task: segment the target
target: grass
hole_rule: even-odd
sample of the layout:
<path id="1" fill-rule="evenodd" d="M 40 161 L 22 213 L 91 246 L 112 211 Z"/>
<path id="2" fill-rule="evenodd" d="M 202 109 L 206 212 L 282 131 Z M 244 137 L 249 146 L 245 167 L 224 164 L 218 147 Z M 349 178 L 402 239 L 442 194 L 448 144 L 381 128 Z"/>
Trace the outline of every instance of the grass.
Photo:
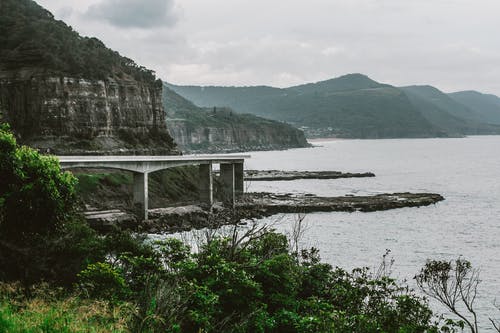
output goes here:
<path id="1" fill-rule="evenodd" d="M 115 305 L 105 301 L 89 300 L 73 295 L 67 296 L 57 295 L 53 290 L 49 291 L 47 287 L 42 286 L 35 293 L 34 297 L 25 297 L 18 286 L 13 284 L 0 284 L 0 333 L 28 333 L 42 332 L 47 333 L 58 332 L 129 332 L 127 327 L 134 312 L 133 307 L 127 303 Z"/>
<path id="2" fill-rule="evenodd" d="M 78 179 L 76 190 L 82 202 L 91 206 L 106 209 L 127 207 L 130 203 L 132 199 L 133 175 L 131 172 L 114 170 L 88 170 L 78 171 L 75 175 Z M 198 199 L 198 167 L 194 166 L 183 166 L 164 170 L 156 172 L 150 174 L 149 183 L 150 208 L 163 207 L 172 203 L 184 203 L 193 201 Z"/>
<path id="3" fill-rule="evenodd" d="M 110 173 L 94 173 L 84 174 L 82 173 L 74 175 L 78 178 L 77 192 L 85 194 L 95 192 L 98 188 L 100 184 L 111 187 L 119 187 L 122 185 L 129 185 L 133 182 L 131 173 L 123 172 L 114 172 Z"/>

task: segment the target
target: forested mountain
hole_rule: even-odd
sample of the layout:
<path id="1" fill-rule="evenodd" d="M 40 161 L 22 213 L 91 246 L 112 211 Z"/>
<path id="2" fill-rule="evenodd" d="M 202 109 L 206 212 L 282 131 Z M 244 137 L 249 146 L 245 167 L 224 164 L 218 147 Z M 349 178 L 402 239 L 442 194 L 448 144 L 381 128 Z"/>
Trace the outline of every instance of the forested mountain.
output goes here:
<path id="1" fill-rule="evenodd" d="M 431 86 L 425 85 L 420 86 L 415 86 L 401 87 L 402 90 L 411 95 L 417 96 L 431 103 L 440 109 L 449 113 L 449 114 L 459 118 L 477 121 L 480 116 L 476 111 L 470 109 L 464 105 L 458 102 L 451 98 L 447 95 L 436 88 Z"/>
<path id="2" fill-rule="evenodd" d="M 302 93 L 336 92 L 356 90 L 377 88 L 390 87 L 389 85 L 379 83 L 362 74 L 349 74 L 340 77 L 315 83 L 310 83 L 292 87 L 288 89 Z"/>
<path id="3" fill-rule="evenodd" d="M 39 71 L 56 73 L 89 79 L 106 79 L 115 75 L 119 78 L 130 76 L 137 80 L 155 80 L 154 72 L 136 64 L 133 60 L 122 56 L 117 52 L 108 48 L 97 38 L 81 36 L 69 26 L 62 21 L 56 20 L 52 14 L 32 0 L 0 0 L 0 71 L 16 71 L 27 68 L 35 69 Z"/>
<path id="4" fill-rule="evenodd" d="M 477 112 L 458 102 L 451 98 L 446 94 L 432 86 L 409 86 L 400 88 L 406 93 L 412 104 L 422 115 L 434 125 L 442 130 L 442 136 L 453 136 L 483 134 L 491 134 L 498 133 L 500 128 L 497 126 L 483 122 L 482 116 Z"/>
<path id="5" fill-rule="evenodd" d="M 496 124 L 500 124 L 500 98 L 494 95 L 488 94 L 483 94 L 479 92 L 475 91 L 462 91 L 448 94 L 451 98 L 460 103 L 466 106 L 470 109 L 475 111 L 475 113 L 479 116 L 478 120 L 489 123 Z"/>
<path id="6" fill-rule="evenodd" d="M 239 114 L 228 108 L 220 107 L 202 108 L 195 105 L 165 86 L 163 93 L 164 108 L 167 112 L 167 125 L 171 134 L 179 146 L 186 151 L 196 151 L 211 152 L 278 149 L 304 147 L 308 146 L 303 132 L 285 123 L 262 118 L 251 114 Z"/>
<path id="7" fill-rule="evenodd" d="M 418 86 L 399 88 L 377 82 L 361 74 L 349 74 L 338 78 L 281 89 L 263 86 L 255 87 L 206 87 L 169 85 L 172 89 L 200 106 L 219 105 L 228 106 L 236 110 L 290 123 L 305 130 L 308 137 L 328 136 L 360 138 L 423 137 L 462 136 L 468 134 L 485 134 L 500 133 L 500 127 L 487 124 L 481 112 L 460 103 L 435 88 L 428 86 Z"/>
<path id="8" fill-rule="evenodd" d="M 378 83 L 361 74 L 351 74 L 339 78 L 321 82 L 282 89 L 267 87 L 201 87 L 169 85 L 172 89 L 200 106 L 217 105 L 228 106 L 238 111 L 250 113 L 274 119 L 288 122 L 298 127 L 303 127 L 309 136 L 327 136 L 373 138 L 402 137 L 425 137 L 434 136 L 438 132 L 422 115 L 415 111 L 405 94 L 401 91 L 391 86 Z"/>
<path id="9" fill-rule="evenodd" d="M 162 102 L 162 85 L 152 71 L 138 65 L 133 61 L 108 48 L 98 39 L 81 36 L 62 21 L 55 20 L 52 14 L 31 0 L 0 0 L 0 122 L 8 122 L 21 143 L 58 154 L 166 154 L 177 153 L 175 146 L 167 130 Z"/>

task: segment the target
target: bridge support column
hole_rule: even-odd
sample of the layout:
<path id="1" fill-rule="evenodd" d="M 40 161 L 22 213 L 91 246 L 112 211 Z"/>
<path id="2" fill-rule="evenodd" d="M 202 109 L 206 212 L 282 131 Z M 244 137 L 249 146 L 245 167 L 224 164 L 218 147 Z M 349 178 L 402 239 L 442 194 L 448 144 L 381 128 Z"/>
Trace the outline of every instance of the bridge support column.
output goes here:
<path id="1" fill-rule="evenodd" d="M 235 187 L 235 192 L 236 198 L 238 198 L 242 196 L 244 192 L 244 164 L 242 163 L 235 163 L 234 166 Z"/>
<path id="2" fill-rule="evenodd" d="M 148 173 L 133 173 L 133 201 L 134 207 L 140 214 L 140 219 L 148 220 Z"/>
<path id="3" fill-rule="evenodd" d="M 231 206 L 229 207 L 234 207 L 235 203 L 235 171 L 234 164 L 220 164 L 220 177 L 222 184 L 222 199 L 225 204 Z"/>
<path id="4" fill-rule="evenodd" d="M 199 164 L 199 193 L 200 201 L 210 207 L 213 205 L 213 183 L 212 166 L 212 162 L 207 164 Z"/>

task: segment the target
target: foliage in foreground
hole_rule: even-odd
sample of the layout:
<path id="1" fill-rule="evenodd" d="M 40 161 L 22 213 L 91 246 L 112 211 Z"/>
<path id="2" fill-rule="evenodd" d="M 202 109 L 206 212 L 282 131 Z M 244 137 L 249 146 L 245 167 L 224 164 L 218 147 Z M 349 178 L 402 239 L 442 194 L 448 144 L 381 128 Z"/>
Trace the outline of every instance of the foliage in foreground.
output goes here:
<path id="1" fill-rule="evenodd" d="M 8 129 L 3 125 L 0 129 L 0 170 L 2 174 L 0 192 L 0 281 L 21 281 L 22 289 L 13 291 L 5 287 L 0 288 L 0 332 L 72 332 L 77 331 L 194 332 L 389 332 L 406 333 L 452 331 L 455 326 L 452 321 L 440 327 L 432 321 L 433 314 L 423 299 L 385 274 L 373 274 L 365 267 L 349 272 L 321 262 L 317 249 L 298 251 L 285 236 L 263 228 L 253 227 L 243 232 L 236 225 L 230 234 L 215 236 L 209 232 L 196 253 L 179 240 L 171 239 L 152 244 L 127 232 L 115 232 L 100 237 L 73 214 L 75 177 L 61 171 L 57 160 L 39 154 L 30 148 L 18 146 Z M 52 289 L 65 286 L 62 294 L 48 293 L 46 288 L 31 287 L 44 281 L 49 282 Z"/>
<path id="2" fill-rule="evenodd" d="M 87 300 L 72 296 L 68 296 L 54 290 L 45 285 L 40 285 L 33 296 L 29 298 L 24 297 L 22 288 L 17 284 L 0 284 L 0 332 L 86 332 L 118 332 L 127 331 L 127 325 L 133 312 L 130 304 L 125 303 L 118 305 L 113 305 L 106 301 L 96 300 Z"/>
<path id="3" fill-rule="evenodd" d="M 431 323 L 432 313 L 425 303 L 406 288 L 398 286 L 394 280 L 386 276 L 373 276 L 366 268 L 349 272 L 320 262 L 318 252 L 314 249 L 303 251 L 300 256 L 290 252 L 286 236 L 269 231 L 263 231 L 237 244 L 229 238 L 217 237 L 204 244 L 198 253 L 192 253 L 188 247 L 178 240 L 170 239 L 148 247 L 123 234 L 113 236 L 116 252 L 108 256 L 109 260 L 90 264 L 78 275 L 79 281 L 74 290 L 79 296 L 54 296 L 49 293 L 30 291 L 31 295 L 14 300 L 13 293 L 3 290 L 0 305 L 0 323 L 7 332 L 15 332 L 20 327 L 41 329 L 46 325 L 56 331 L 85 331 L 85 323 L 96 330 L 130 330 L 136 332 L 438 332 L 438 328 Z"/>

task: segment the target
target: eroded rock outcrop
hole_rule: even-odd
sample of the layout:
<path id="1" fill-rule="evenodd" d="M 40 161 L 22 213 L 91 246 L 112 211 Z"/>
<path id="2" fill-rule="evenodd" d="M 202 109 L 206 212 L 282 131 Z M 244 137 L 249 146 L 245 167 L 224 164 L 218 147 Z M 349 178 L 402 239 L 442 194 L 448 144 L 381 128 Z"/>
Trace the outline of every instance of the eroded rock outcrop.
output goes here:
<path id="1" fill-rule="evenodd" d="M 167 130 L 162 102 L 162 84 L 153 71 L 139 65 L 132 60 L 107 47 L 98 38 L 82 36 L 32 0 L 1 0 L 0 6 L 0 121 L 9 122 L 20 142 L 57 154 L 168 154 L 176 152 L 174 143 Z"/>
<path id="2" fill-rule="evenodd" d="M 187 121 L 170 121 L 168 124 L 169 131 L 181 148 L 186 151 L 197 152 L 228 152 L 241 151 L 264 150 L 278 150 L 292 148 L 307 147 L 308 145 L 303 133 L 291 127 L 283 125 L 277 122 L 273 124 L 259 124 L 251 125 L 247 124 L 243 121 L 235 120 L 234 124 L 228 123 L 218 127 L 201 124 L 195 127 L 188 124 Z"/>
<path id="3" fill-rule="evenodd" d="M 109 78 L 105 80 L 75 78 L 62 75 L 58 76 L 27 71 L 9 72 L 0 72 L 0 112 L 4 121 L 10 123 L 21 142 L 57 154 L 121 154 L 161 154 L 175 153 L 175 145 L 166 128 L 165 115 L 162 103 L 162 85 L 153 81 L 139 81 L 132 78 Z"/>

